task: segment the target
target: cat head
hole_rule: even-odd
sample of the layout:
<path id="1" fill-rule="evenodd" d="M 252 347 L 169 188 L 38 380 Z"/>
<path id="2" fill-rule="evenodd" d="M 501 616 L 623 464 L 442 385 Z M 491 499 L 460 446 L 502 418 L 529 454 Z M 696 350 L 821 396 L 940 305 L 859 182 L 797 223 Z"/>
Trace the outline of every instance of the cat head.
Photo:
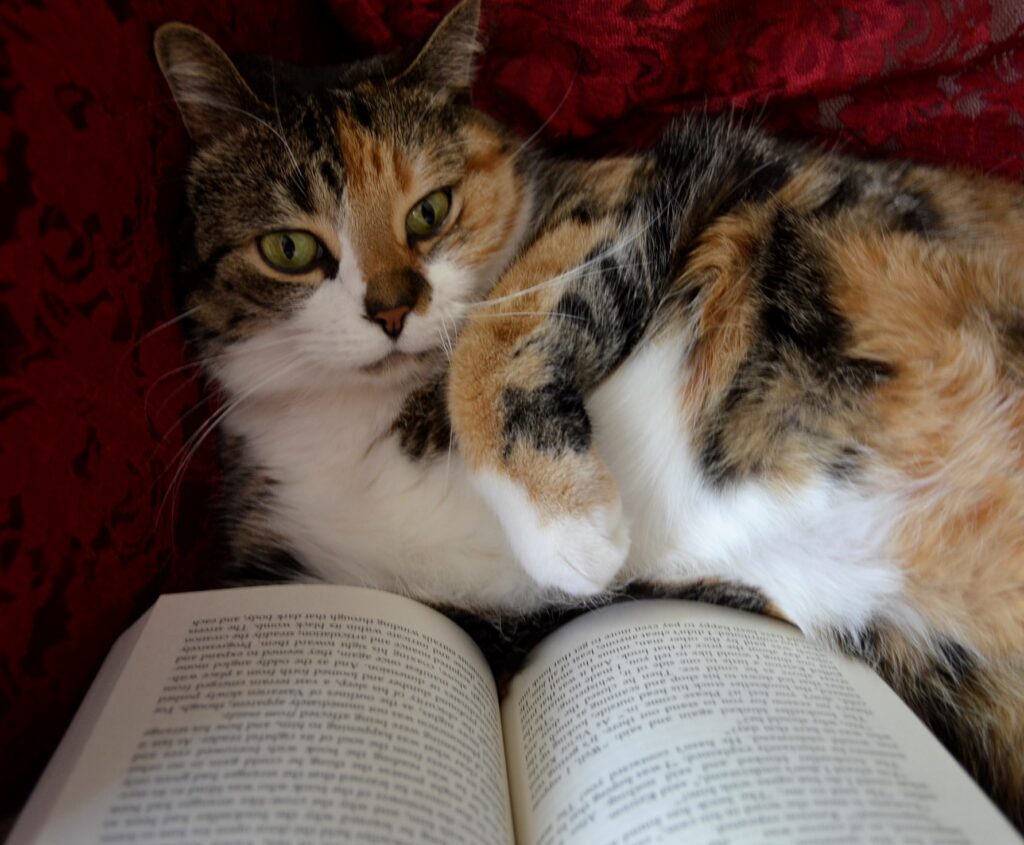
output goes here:
<path id="1" fill-rule="evenodd" d="M 514 138 L 470 105 L 469 92 L 477 43 L 479 0 L 464 0 L 440 23 L 423 48 L 409 60 L 389 56 L 308 74 L 276 62 L 242 66 L 242 73 L 209 37 L 183 24 L 166 24 L 155 34 L 156 55 L 196 147 L 189 166 L 187 194 L 191 217 L 191 256 L 183 269 L 188 289 L 187 312 L 211 371 L 234 395 L 342 384 L 396 384 L 414 379 L 436 365 L 468 309 L 488 291 L 522 237 L 531 204 L 528 164 Z"/>

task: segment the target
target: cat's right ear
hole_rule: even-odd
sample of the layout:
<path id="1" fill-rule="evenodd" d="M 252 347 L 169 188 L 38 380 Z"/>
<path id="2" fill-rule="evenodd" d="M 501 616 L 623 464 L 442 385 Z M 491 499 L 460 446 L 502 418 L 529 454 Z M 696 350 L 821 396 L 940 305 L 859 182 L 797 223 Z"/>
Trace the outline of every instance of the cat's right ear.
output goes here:
<path id="1" fill-rule="evenodd" d="M 193 27 L 176 22 L 162 25 L 154 35 L 154 48 L 158 63 L 177 103 L 187 130 L 197 144 L 202 145 L 223 135 L 247 120 L 266 120 L 267 110 L 245 82 L 229 58 L 212 39 Z"/>
<path id="2" fill-rule="evenodd" d="M 467 92 L 472 84 L 474 61 L 479 50 L 480 0 L 460 0 L 437 26 L 420 52 L 395 81 L 415 82 L 436 89 L 446 88 L 454 91 Z"/>

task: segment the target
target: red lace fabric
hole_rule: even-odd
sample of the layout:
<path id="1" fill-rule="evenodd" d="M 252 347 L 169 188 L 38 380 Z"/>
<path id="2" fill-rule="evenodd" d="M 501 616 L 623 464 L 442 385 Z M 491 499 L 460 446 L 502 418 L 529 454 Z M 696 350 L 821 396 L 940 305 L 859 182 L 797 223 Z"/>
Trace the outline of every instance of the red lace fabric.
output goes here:
<path id="1" fill-rule="evenodd" d="M 183 19 L 213 34 L 229 51 L 258 51 L 305 63 L 331 62 L 415 41 L 427 33 L 450 3 L 437 0 L 324 0 L 307 3 L 112 0 L 48 5 L 10 0 L 0 7 L 0 646 L 0 794 L 15 798 L 30 786 L 110 643 L 160 590 L 192 587 L 217 557 L 209 495 L 215 472 L 208 440 L 183 472 L 178 471 L 211 417 L 184 349 L 175 309 L 170 263 L 187 141 L 151 55 L 151 31 L 163 20 Z M 539 143 L 588 152 L 641 147 L 672 114 L 696 110 L 753 112 L 776 131 L 852 151 L 968 166 L 1013 179 L 1024 175 L 1024 6 L 1014 0 L 820 2 L 807 0 L 489 0 L 484 11 L 485 52 L 476 89 L 477 103 Z"/>
<path id="2" fill-rule="evenodd" d="M 969 1 L 959 4 L 881 0 L 839 3 L 806 0 L 496 0 L 484 5 L 485 50 L 476 92 L 478 104 L 528 135 L 538 130 L 545 141 L 558 144 L 601 136 L 600 148 L 619 149 L 645 143 L 670 115 L 682 112 L 741 110 L 762 116 L 766 125 L 791 137 L 818 140 L 852 152 L 908 157 L 923 161 L 964 165 L 1017 178 L 1024 172 L 1021 117 L 1024 113 L 1024 6 L 1015 0 Z M 359 44 L 381 49 L 417 38 L 448 5 L 444 2 L 393 3 L 381 0 L 331 0 L 337 16 Z"/>

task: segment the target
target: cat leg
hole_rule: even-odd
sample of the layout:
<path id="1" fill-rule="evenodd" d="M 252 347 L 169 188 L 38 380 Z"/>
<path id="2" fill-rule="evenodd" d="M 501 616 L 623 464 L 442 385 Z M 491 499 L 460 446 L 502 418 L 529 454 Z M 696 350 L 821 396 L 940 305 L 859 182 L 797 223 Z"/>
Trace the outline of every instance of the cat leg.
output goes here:
<path id="1" fill-rule="evenodd" d="M 592 431 L 583 400 L 635 345 L 648 323 L 654 297 L 648 281 L 639 269 L 635 250 L 623 245 L 622 236 L 609 221 L 583 225 L 568 219 L 542 235 L 511 268 L 491 296 L 472 316 L 459 340 L 452 361 L 449 404 L 455 437 L 481 494 L 496 513 L 521 564 L 537 582 L 580 596 L 604 590 L 625 563 L 629 548 L 629 534 L 616 484 L 592 445 Z"/>

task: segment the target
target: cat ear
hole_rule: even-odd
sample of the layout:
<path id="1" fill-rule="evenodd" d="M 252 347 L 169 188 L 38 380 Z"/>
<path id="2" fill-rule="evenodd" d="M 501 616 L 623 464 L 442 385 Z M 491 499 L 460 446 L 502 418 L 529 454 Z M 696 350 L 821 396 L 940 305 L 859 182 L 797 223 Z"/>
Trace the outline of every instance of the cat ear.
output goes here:
<path id="1" fill-rule="evenodd" d="M 202 145 L 223 135 L 247 120 L 262 120 L 268 111 L 248 86 L 227 56 L 212 39 L 193 27 L 180 23 L 166 23 L 158 29 L 154 38 L 154 48 L 159 65 L 177 103 L 187 130 L 197 144 Z"/>
<path id="2" fill-rule="evenodd" d="M 474 59 L 480 48 L 478 33 L 480 17 L 480 0 L 463 0 L 450 11 L 436 28 L 425 45 L 413 61 L 399 77 L 398 81 L 409 81 L 435 88 L 446 88 L 458 91 L 468 91 L 473 81 Z"/>

